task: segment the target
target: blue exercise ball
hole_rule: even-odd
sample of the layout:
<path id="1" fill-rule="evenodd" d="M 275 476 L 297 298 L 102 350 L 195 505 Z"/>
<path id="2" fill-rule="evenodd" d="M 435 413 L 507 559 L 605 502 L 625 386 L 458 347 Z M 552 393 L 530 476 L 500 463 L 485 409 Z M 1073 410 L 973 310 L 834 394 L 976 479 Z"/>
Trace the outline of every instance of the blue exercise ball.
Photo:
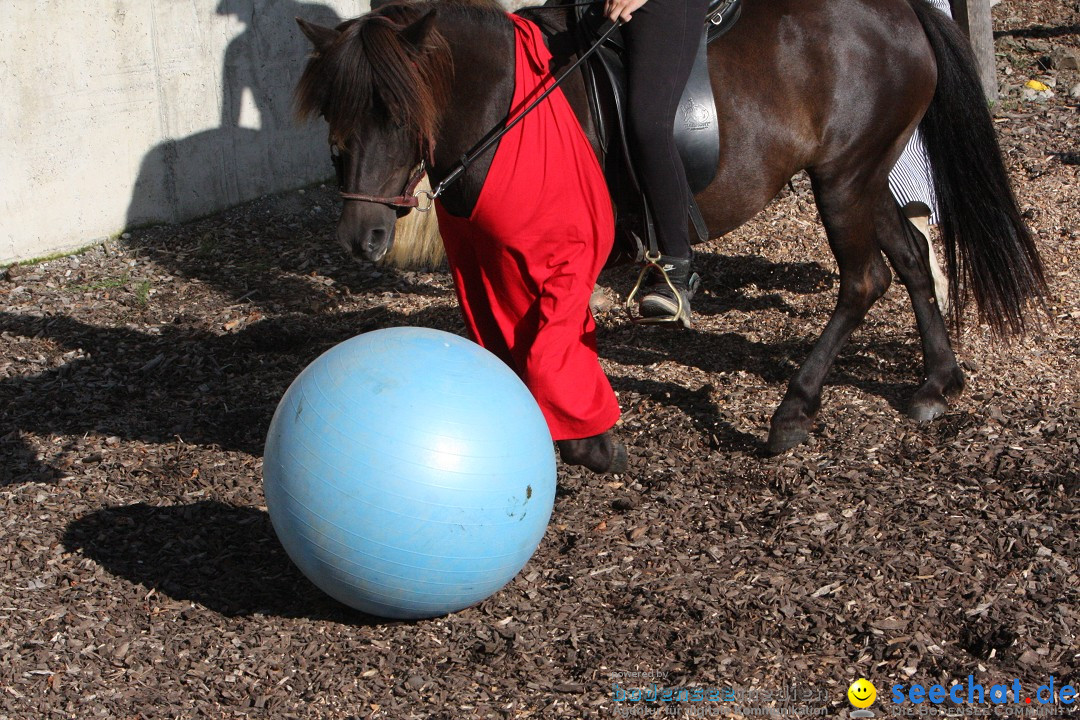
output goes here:
<path id="1" fill-rule="evenodd" d="M 503 362 L 479 345 L 452 334 L 431 329 L 403 327 L 372 331 L 336 345 L 312 362 L 293 382 L 278 405 L 269 429 L 264 455 L 264 490 L 272 526 L 290 558 L 317 587 L 346 605 L 379 617 L 410 619 L 440 616 L 468 607 L 492 595 L 512 579 L 532 556 L 545 532 L 553 508 L 556 472 L 554 445 L 542 413 L 525 385 Z"/>

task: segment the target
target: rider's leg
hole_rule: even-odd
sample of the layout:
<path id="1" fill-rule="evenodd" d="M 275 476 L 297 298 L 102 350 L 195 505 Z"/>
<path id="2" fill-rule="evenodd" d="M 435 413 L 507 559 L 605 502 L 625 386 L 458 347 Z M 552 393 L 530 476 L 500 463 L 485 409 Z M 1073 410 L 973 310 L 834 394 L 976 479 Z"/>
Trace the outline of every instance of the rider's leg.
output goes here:
<path id="1" fill-rule="evenodd" d="M 706 0 L 650 0 L 635 12 L 633 18 L 623 29 L 627 50 L 630 125 L 632 148 L 643 187 L 652 212 L 658 247 L 662 256 L 659 264 L 666 269 L 671 283 L 680 294 L 688 319 L 689 309 L 692 252 L 689 241 L 687 212 L 689 200 L 685 171 L 673 138 L 673 126 L 680 99 L 692 69 L 703 27 Z M 641 302 L 641 314 L 651 316 L 673 316 L 681 304 L 672 289 L 658 272 L 653 272 Z"/>

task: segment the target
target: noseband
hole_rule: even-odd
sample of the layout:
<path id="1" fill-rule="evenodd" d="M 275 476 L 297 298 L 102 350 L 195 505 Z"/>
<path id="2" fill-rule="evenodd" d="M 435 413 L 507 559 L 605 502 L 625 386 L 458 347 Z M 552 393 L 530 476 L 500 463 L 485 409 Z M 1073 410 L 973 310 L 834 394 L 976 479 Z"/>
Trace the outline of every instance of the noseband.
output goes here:
<path id="1" fill-rule="evenodd" d="M 394 196 L 380 196 L 358 193 L 352 193 L 342 190 L 338 193 L 343 200 L 350 201 L 370 202 L 390 206 L 398 209 L 399 213 L 414 208 L 424 213 L 431 209 L 435 196 L 431 191 L 414 192 L 426 173 L 426 162 L 422 159 L 419 165 L 409 178 L 401 194 Z M 336 145 L 331 144 L 331 158 L 337 174 L 339 188 L 344 186 L 344 170 L 342 157 Z M 426 202 L 421 205 L 421 198 L 426 198 Z"/>

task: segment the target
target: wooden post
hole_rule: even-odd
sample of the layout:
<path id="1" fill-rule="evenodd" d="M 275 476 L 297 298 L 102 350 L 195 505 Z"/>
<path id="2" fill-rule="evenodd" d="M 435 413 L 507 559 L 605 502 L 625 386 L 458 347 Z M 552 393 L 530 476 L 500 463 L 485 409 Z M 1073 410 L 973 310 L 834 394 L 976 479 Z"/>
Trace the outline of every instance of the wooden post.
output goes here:
<path id="1" fill-rule="evenodd" d="M 990 8 L 991 0 L 950 0 L 951 9 L 955 20 L 969 37 L 978 66 L 981 81 L 988 100 L 994 103 L 998 98 L 998 89 L 992 25 Z"/>

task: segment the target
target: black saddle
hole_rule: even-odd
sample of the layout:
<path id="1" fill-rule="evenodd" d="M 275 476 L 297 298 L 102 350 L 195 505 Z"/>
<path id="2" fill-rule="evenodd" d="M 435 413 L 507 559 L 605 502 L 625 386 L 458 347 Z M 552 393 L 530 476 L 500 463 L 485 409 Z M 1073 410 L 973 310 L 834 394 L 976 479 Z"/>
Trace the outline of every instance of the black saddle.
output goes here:
<path id="1" fill-rule="evenodd" d="M 626 131 L 625 109 L 627 93 L 623 55 L 625 51 L 620 31 L 616 30 L 589 60 L 583 71 L 590 106 L 605 157 L 605 171 L 616 205 L 620 210 L 622 253 L 640 261 L 647 247 L 654 247 L 649 209 L 645 201 L 634 165 Z M 694 66 L 681 99 L 674 125 L 675 140 L 686 170 L 690 196 L 689 215 L 696 229 L 699 242 L 707 239 L 708 232 L 693 196 L 704 189 L 714 179 L 719 159 L 719 132 L 715 102 L 707 62 L 707 45 L 732 29 L 742 13 L 742 0 L 710 0 Z M 603 3 L 574 6 L 574 31 L 580 53 L 591 47 L 611 24 L 602 14 Z"/>

